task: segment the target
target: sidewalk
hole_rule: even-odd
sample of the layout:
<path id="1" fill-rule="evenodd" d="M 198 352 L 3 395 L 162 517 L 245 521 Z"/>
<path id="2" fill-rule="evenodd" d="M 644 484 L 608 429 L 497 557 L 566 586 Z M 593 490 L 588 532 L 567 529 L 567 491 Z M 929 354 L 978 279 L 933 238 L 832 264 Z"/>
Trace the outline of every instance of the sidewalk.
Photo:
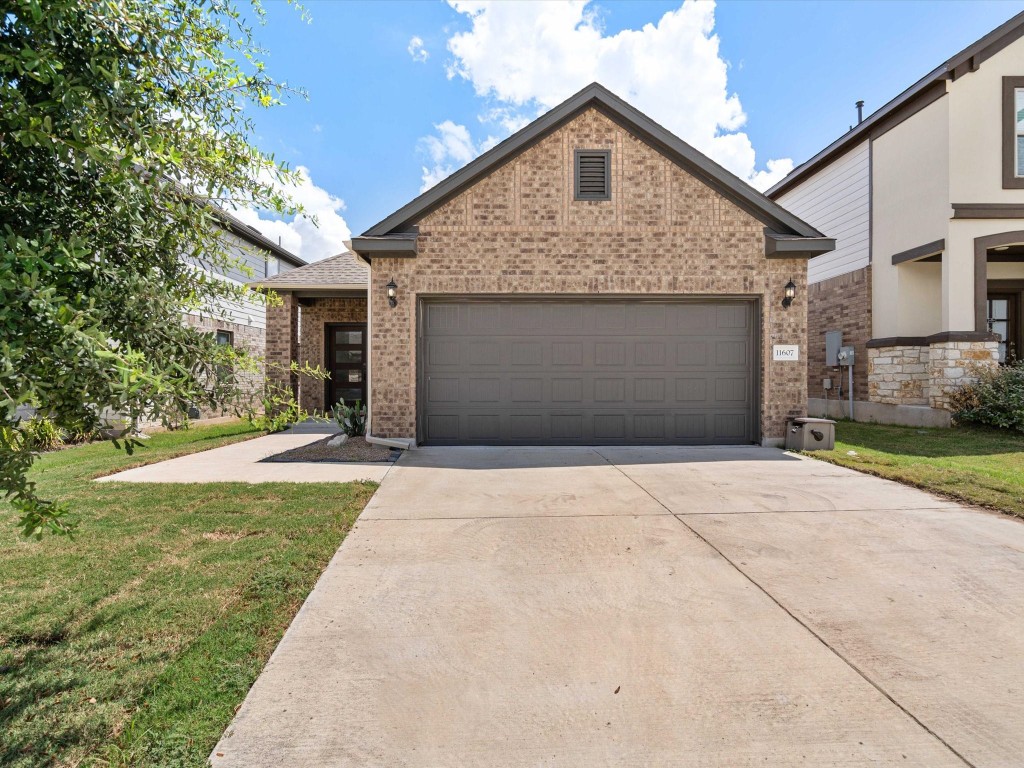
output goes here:
<path id="1" fill-rule="evenodd" d="M 177 483 L 241 482 L 250 483 L 287 482 L 348 482 L 360 480 L 381 481 L 393 465 L 391 462 L 349 463 L 260 463 L 267 457 L 320 440 L 324 437 L 324 432 L 308 432 L 290 430 L 132 469 L 97 479 L 97 482 Z"/>

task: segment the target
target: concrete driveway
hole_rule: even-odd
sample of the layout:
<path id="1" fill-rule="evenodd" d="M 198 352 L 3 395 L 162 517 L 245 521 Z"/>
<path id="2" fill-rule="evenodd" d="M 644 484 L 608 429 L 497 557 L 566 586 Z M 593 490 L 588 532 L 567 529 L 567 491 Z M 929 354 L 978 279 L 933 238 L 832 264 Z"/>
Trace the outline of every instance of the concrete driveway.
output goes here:
<path id="1" fill-rule="evenodd" d="M 776 450 L 754 448 L 422 449 L 406 453 L 385 480 L 297 617 L 212 755 L 213 766 L 889 766 L 1021 766 L 1024 762 L 1024 527 L 1016 520 L 963 507 L 903 486 Z"/>

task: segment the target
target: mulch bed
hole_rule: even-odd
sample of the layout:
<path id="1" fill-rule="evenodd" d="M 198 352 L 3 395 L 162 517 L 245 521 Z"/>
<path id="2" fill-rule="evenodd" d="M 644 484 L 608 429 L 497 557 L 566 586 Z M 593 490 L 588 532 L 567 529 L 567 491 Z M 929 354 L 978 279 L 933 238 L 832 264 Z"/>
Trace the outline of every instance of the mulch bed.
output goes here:
<path id="1" fill-rule="evenodd" d="M 350 437 L 342 446 L 330 447 L 326 444 L 336 436 L 332 435 L 312 443 L 265 458 L 262 462 L 304 462 L 327 463 L 362 462 L 391 462 L 396 460 L 400 454 L 400 450 L 374 444 L 367 443 L 363 437 Z"/>

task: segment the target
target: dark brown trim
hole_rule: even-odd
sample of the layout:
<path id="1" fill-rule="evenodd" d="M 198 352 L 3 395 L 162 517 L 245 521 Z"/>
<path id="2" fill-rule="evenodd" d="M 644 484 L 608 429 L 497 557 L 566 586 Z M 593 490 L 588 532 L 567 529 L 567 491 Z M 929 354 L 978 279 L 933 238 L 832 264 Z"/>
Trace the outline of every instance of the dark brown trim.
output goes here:
<path id="1" fill-rule="evenodd" d="M 611 149 L 598 149 L 594 150 L 576 149 L 574 153 L 574 174 L 573 197 L 574 201 L 611 201 Z M 604 193 L 600 195 L 587 195 L 581 194 L 580 180 L 581 158 L 599 156 L 604 157 Z"/>
<path id="2" fill-rule="evenodd" d="M 947 94 L 947 90 L 945 80 L 939 80 L 932 83 L 926 88 L 922 90 L 918 96 L 898 110 L 886 116 L 870 129 L 869 134 L 872 140 L 877 139 L 897 126 L 915 115 Z"/>
<path id="3" fill-rule="evenodd" d="M 1015 89 L 1024 87 L 1024 76 L 1003 76 L 1002 81 L 1002 189 L 1019 189 L 1024 188 L 1024 177 L 1018 176 L 1016 172 L 1016 130 Z"/>
<path id="4" fill-rule="evenodd" d="M 953 219 L 1009 219 L 1024 218 L 1024 204 L 1014 203 L 953 203 L 952 207 L 954 212 Z"/>
<path id="5" fill-rule="evenodd" d="M 998 335 L 984 331 L 946 331 L 930 335 L 926 339 L 926 343 L 930 345 L 940 343 L 955 342 L 998 341 Z"/>
<path id="6" fill-rule="evenodd" d="M 493 171 L 510 161 L 588 109 L 594 108 L 761 222 L 777 231 L 808 237 L 823 237 L 821 233 L 682 140 L 598 83 L 592 83 L 565 101 L 480 156 L 366 231 L 363 236 L 379 236 L 404 230 Z"/>
<path id="7" fill-rule="evenodd" d="M 903 346 L 926 346 L 928 343 L 925 337 L 911 337 L 888 337 L 869 340 L 866 344 L 866 348 L 881 348 Z"/>
<path id="8" fill-rule="evenodd" d="M 945 239 L 939 239 L 939 240 L 924 244 L 893 255 L 892 260 L 893 265 L 916 261 L 945 251 Z"/>
<path id="9" fill-rule="evenodd" d="M 353 237 L 351 241 L 353 251 L 368 262 L 373 258 L 415 258 L 417 254 L 417 233 L 412 232 L 397 236 L 374 237 L 368 236 Z"/>
<path id="10" fill-rule="evenodd" d="M 348 370 L 358 368 L 361 372 L 360 389 L 362 393 L 361 404 L 366 408 L 369 398 L 368 373 L 368 353 L 369 343 L 367 322 L 325 322 L 323 333 L 324 337 L 323 364 L 322 368 L 330 374 L 324 381 L 324 412 L 329 413 L 331 408 L 338 402 L 334 397 L 338 389 L 349 382 L 333 381 L 333 373 L 338 370 Z M 356 330 L 362 333 L 362 345 L 340 345 L 349 348 L 361 346 L 361 360 L 358 364 L 348 363 L 345 368 L 339 369 L 335 359 L 335 351 L 337 346 L 334 342 L 333 331 L 338 329 L 347 330 Z M 355 390 L 355 386 L 348 386 Z"/>
<path id="11" fill-rule="evenodd" d="M 764 232 L 765 238 L 765 256 L 770 259 L 793 258 L 811 258 L 834 250 L 836 243 L 835 238 L 811 238 L 782 235 L 766 228 Z"/>
<path id="12" fill-rule="evenodd" d="M 976 238 L 974 244 L 975 267 L 974 272 L 975 329 L 982 329 L 987 327 L 987 303 L 988 285 L 987 274 L 988 250 L 995 247 L 1020 243 L 1024 243 L 1024 230 L 1015 230 Z"/>
<path id="13" fill-rule="evenodd" d="M 877 137 L 946 94 L 946 80 L 952 81 L 978 69 L 982 63 L 1024 35 L 1024 13 L 1019 13 L 933 70 L 820 152 L 802 164 L 765 193 L 769 198 L 774 199 L 840 155 L 844 154 L 853 146 L 873 136 Z"/>

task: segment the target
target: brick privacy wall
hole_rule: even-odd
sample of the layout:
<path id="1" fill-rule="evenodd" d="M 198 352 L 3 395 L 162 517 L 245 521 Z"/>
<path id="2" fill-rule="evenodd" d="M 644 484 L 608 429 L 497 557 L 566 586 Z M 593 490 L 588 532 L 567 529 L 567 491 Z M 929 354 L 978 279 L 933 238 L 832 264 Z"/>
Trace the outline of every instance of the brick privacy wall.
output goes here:
<path id="1" fill-rule="evenodd" d="M 372 262 L 370 294 L 372 305 L 372 432 L 379 436 L 412 437 L 416 436 L 416 298 L 422 294 L 474 294 L 741 295 L 762 297 L 762 433 L 767 438 L 783 437 L 785 417 L 805 414 L 807 395 L 806 341 L 806 260 L 767 260 L 764 255 L 764 225 L 597 111 L 591 108 L 419 221 L 418 256 L 413 259 L 379 258 Z M 611 201 L 573 201 L 573 150 L 611 148 Z M 801 362 L 771 362 L 772 343 L 802 343 Z M 797 300 L 788 311 L 781 307 L 783 287 L 790 278 L 799 286 Z M 397 308 L 387 305 L 385 285 L 392 277 L 399 286 Z"/>
<path id="2" fill-rule="evenodd" d="M 264 356 L 266 347 L 266 333 L 262 329 L 225 321 L 221 319 L 204 315 L 185 314 L 184 321 L 186 325 L 209 333 L 213 333 L 219 330 L 228 331 L 233 334 L 233 343 L 236 348 L 244 349 L 257 356 Z M 245 375 L 244 385 L 256 397 L 263 381 L 263 371 Z M 201 418 L 207 418 L 228 415 L 223 411 L 214 411 L 207 409 L 201 411 Z"/>
<path id="3" fill-rule="evenodd" d="M 893 405 L 928 405 L 931 380 L 929 347 L 921 345 L 900 345 L 869 349 L 869 397 L 871 402 Z"/>
<path id="4" fill-rule="evenodd" d="M 312 366 L 325 368 L 325 326 L 329 323 L 367 323 L 367 304 L 365 298 L 327 297 L 307 300 L 311 302 L 300 307 L 301 319 L 301 335 L 296 356 L 300 364 L 307 363 Z M 322 412 L 332 404 L 325 404 L 325 382 L 307 377 L 299 377 L 299 402 L 305 410 Z"/>
<path id="5" fill-rule="evenodd" d="M 933 343 L 930 347 L 930 370 L 929 404 L 934 408 L 949 410 L 949 391 L 959 386 L 975 381 L 977 371 L 998 366 L 998 342 L 991 341 Z"/>
<path id="6" fill-rule="evenodd" d="M 821 383 L 824 378 L 833 378 L 833 389 L 828 396 L 835 397 L 839 378 L 842 378 L 843 398 L 847 399 L 848 370 L 841 368 L 827 367 L 825 360 L 825 335 L 827 331 L 842 330 L 844 345 L 853 345 L 855 349 L 854 382 L 854 400 L 865 401 L 869 399 L 868 373 L 869 354 L 866 345 L 871 338 L 872 328 L 871 287 L 871 266 L 811 285 L 808 289 L 808 392 L 810 397 L 819 398 L 826 396 Z"/>

